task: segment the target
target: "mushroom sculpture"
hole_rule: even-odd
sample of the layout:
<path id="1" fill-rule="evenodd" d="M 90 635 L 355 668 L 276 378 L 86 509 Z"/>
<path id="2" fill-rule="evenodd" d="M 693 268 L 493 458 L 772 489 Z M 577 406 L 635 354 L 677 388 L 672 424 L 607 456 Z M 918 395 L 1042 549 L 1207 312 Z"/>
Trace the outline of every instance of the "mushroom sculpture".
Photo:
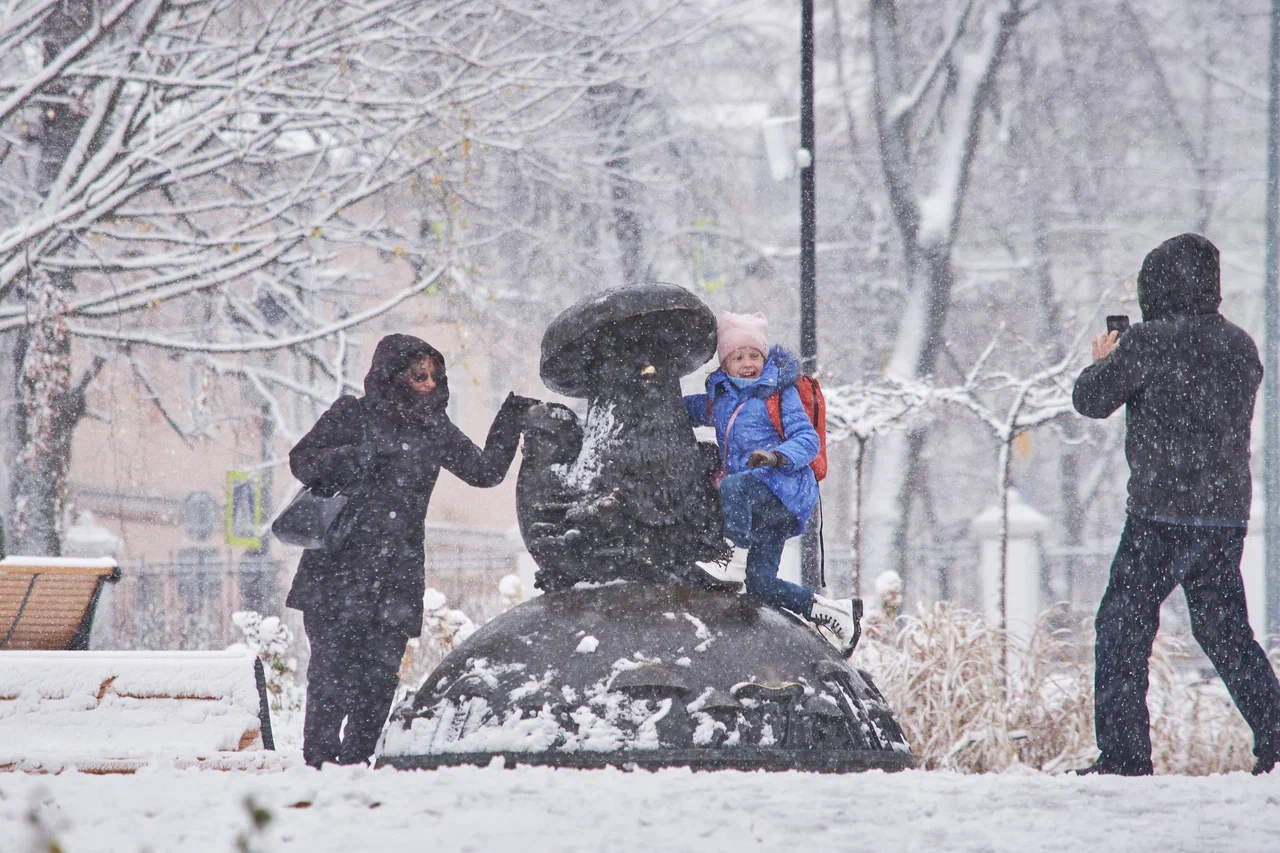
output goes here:
<path id="1" fill-rule="evenodd" d="M 716 322 L 710 310 L 691 292 L 675 285 L 654 284 L 611 291 L 573 306 L 554 321 L 543 337 L 540 374 L 548 387 L 567 396 L 587 398 L 584 424 L 567 407 L 547 404 L 531 412 L 518 484 L 517 501 L 521 533 L 538 566 L 537 584 L 543 591 L 557 591 L 578 583 L 635 580 L 715 586 L 712 577 L 697 567 L 697 561 L 724 561 L 732 554 L 722 535 L 720 510 L 713 477 L 718 465 L 715 445 L 696 441 L 682 403 L 680 378 L 707 362 L 716 350 Z"/>

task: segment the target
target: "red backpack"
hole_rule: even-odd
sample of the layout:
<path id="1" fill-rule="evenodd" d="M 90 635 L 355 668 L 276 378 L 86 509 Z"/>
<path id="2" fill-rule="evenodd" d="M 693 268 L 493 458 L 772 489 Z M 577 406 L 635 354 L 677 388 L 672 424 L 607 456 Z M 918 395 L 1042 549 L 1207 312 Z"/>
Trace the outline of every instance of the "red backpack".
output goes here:
<path id="1" fill-rule="evenodd" d="M 802 374 L 797 381 L 796 386 L 804 409 L 816 431 L 819 439 L 819 452 L 810 465 L 818 482 L 826 478 L 828 466 L 825 401 L 819 381 L 814 377 Z M 782 437 L 786 438 L 781 415 L 781 394 L 774 394 L 766 399 L 767 410 L 774 427 Z"/>
<path id="2" fill-rule="evenodd" d="M 820 445 L 818 454 L 810 464 L 817 481 L 825 479 L 828 467 L 825 401 L 819 381 L 814 377 L 802 374 L 797 381 L 796 387 L 805 411 L 817 433 Z M 781 437 L 786 438 L 781 413 L 781 392 L 766 398 L 766 405 L 770 420 Z M 710 417 L 712 405 L 710 395 L 707 399 L 708 414 Z"/>

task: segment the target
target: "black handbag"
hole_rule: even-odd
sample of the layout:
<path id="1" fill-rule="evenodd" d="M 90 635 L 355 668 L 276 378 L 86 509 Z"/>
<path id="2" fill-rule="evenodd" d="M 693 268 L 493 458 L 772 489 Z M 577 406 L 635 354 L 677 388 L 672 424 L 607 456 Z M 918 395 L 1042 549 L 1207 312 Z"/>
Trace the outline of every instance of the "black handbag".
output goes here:
<path id="1" fill-rule="evenodd" d="M 273 535 L 283 543 L 309 549 L 334 551 L 341 548 L 355 527 L 359 516 L 360 502 L 352 503 L 351 499 L 358 490 L 359 485 L 330 497 L 318 494 L 310 487 L 303 487 L 273 521 L 271 527 Z M 362 424 L 363 439 L 367 441 L 367 428 Z"/>

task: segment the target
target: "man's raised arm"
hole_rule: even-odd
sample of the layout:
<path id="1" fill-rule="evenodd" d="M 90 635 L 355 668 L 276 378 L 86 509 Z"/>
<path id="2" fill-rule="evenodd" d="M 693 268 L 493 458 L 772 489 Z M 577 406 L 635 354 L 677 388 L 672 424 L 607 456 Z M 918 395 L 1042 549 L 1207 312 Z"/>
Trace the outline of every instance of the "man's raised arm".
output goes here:
<path id="1" fill-rule="evenodd" d="M 1094 338 L 1092 344 L 1094 362 L 1079 375 L 1073 390 L 1073 405 L 1080 414 L 1088 418 L 1104 419 L 1110 416 L 1143 387 L 1144 367 L 1141 352 L 1141 325 L 1119 336 L 1114 331 Z"/>

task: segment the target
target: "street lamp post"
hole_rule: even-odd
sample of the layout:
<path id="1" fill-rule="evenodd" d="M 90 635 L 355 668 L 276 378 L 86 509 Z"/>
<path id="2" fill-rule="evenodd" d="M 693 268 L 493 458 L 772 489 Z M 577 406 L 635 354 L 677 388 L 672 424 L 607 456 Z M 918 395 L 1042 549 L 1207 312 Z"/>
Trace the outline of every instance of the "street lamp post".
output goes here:
<path id="1" fill-rule="evenodd" d="M 816 291 L 816 214 L 814 94 L 814 49 L 813 0 L 801 0 L 801 74 L 800 143 L 803 153 L 800 159 L 800 344 L 802 371 L 813 375 L 817 370 Z M 816 589 L 823 585 L 820 549 L 821 513 L 820 507 L 802 541 L 801 578 L 805 588 Z"/>
<path id="2" fill-rule="evenodd" d="M 1264 511 L 1264 534 L 1266 591 L 1266 621 L 1268 634 L 1280 633 L 1280 290 L 1280 247 L 1277 243 L 1280 226 L 1280 0 L 1272 0 L 1270 19 L 1270 43 L 1268 85 L 1267 184 L 1266 190 L 1264 300 L 1264 397 L 1263 401 Z"/>

